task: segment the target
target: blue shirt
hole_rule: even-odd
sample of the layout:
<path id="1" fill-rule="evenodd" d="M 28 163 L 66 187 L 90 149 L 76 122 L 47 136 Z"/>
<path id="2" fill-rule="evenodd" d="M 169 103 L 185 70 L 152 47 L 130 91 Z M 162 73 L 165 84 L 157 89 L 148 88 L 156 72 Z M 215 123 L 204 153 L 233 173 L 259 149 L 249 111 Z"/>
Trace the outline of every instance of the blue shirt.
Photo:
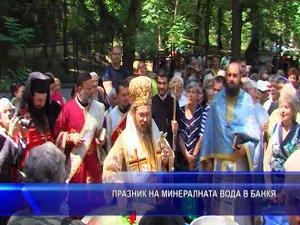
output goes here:
<path id="1" fill-rule="evenodd" d="M 117 82 L 119 80 L 124 80 L 130 75 L 129 71 L 122 66 L 117 70 L 112 67 L 112 65 L 111 65 L 107 67 L 106 66 L 103 77 L 103 82 L 106 81 L 112 81 L 112 84 L 113 88 L 116 88 Z"/>

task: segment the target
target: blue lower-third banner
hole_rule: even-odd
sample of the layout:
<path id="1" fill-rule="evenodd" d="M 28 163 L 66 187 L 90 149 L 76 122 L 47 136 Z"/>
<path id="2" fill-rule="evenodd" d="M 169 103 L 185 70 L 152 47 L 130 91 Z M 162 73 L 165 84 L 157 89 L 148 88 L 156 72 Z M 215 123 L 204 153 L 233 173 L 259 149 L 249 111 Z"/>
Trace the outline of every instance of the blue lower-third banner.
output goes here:
<path id="1" fill-rule="evenodd" d="M 159 174 L 131 175 L 130 181 L 126 176 L 123 183 L 87 184 L 0 184 L 0 216 L 20 215 L 18 216 L 38 215 L 81 216 L 92 215 L 98 216 L 133 215 L 178 216 L 227 215 L 248 215 L 257 216 L 274 214 L 275 215 L 300 215 L 300 184 L 299 180 L 300 174 L 277 174 L 275 178 L 273 174 L 210 174 L 206 175 L 190 173 L 186 174 Z M 267 176 L 270 182 L 265 182 Z"/>

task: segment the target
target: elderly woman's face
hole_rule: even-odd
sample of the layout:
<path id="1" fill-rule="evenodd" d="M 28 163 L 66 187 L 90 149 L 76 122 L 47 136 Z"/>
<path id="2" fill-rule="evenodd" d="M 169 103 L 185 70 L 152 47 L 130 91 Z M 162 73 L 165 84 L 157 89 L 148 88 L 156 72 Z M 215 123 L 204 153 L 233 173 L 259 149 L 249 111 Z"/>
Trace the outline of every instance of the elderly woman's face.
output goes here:
<path id="1" fill-rule="evenodd" d="M 280 117 L 282 121 L 285 125 L 285 123 L 290 123 L 293 119 L 295 115 L 295 114 L 292 110 L 291 104 L 286 101 L 287 100 L 283 100 L 279 102 L 279 109 Z"/>
<path id="2" fill-rule="evenodd" d="M 199 96 L 195 88 L 189 88 L 186 93 L 187 101 L 188 104 L 195 104 L 199 98 L 198 96 Z"/>
<path id="3" fill-rule="evenodd" d="M 94 86 L 95 93 L 97 91 L 98 83 L 98 77 L 96 76 L 92 76 L 93 88 Z"/>
<path id="4" fill-rule="evenodd" d="M 2 108 L 1 106 L 0 113 L 0 123 L 1 123 L 3 127 L 7 128 L 13 115 L 13 110 L 9 104 L 4 104 Z"/>

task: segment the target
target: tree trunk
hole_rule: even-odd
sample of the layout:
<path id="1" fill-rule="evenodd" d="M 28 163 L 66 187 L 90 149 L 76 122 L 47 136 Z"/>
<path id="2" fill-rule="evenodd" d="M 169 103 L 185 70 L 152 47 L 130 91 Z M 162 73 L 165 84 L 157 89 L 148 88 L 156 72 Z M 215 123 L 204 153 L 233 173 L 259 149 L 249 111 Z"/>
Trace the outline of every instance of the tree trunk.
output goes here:
<path id="1" fill-rule="evenodd" d="M 51 56 L 54 57 L 56 56 L 56 32 L 55 15 L 55 0 L 49 0 L 49 25 L 48 29 L 49 33 L 48 32 L 49 38 L 49 43 L 51 47 Z"/>
<path id="2" fill-rule="evenodd" d="M 195 24 L 197 24 L 197 28 L 195 30 L 195 46 L 199 46 L 200 44 L 200 38 L 199 40 L 200 32 L 200 28 L 201 16 L 200 12 L 201 0 L 197 0 L 197 11 L 196 11 L 197 13 L 195 19 Z"/>
<path id="3" fill-rule="evenodd" d="M 107 10 L 105 0 L 97 0 L 95 1 L 98 6 L 98 12 L 101 17 L 99 25 L 99 29 L 103 30 L 101 31 L 106 33 L 104 34 L 106 35 L 102 35 L 102 41 L 105 43 L 111 42 L 112 44 L 110 45 L 113 45 L 114 40 L 114 36 L 116 32 L 116 30 L 119 25 L 118 25 L 120 22 L 114 15 Z"/>
<path id="4" fill-rule="evenodd" d="M 240 55 L 241 39 L 241 15 L 240 0 L 232 0 L 232 35 L 231 52 L 232 56 L 234 59 L 238 59 Z"/>
<path id="5" fill-rule="evenodd" d="M 0 42 L 0 79 L 5 75 L 6 71 L 6 66 L 9 58 L 8 55 L 8 48 L 7 43 L 3 42 Z M 0 33 L 5 33 L 5 28 L 4 21 L 3 17 L 0 17 Z M 7 15 L 5 8 L 3 6 L 2 10 L 0 7 L 0 11 L 1 15 Z"/>
<path id="6" fill-rule="evenodd" d="M 208 53 L 209 43 L 209 30 L 211 11 L 211 5 L 210 7 L 211 0 L 207 0 L 206 9 L 205 27 L 205 54 L 207 58 Z"/>
<path id="7" fill-rule="evenodd" d="M 123 36 L 123 65 L 130 71 L 131 75 L 133 71 L 133 64 L 135 56 L 135 42 L 136 30 L 138 26 L 140 19 L 141 1 L 139 0 L 131 0 L 127 19 L 126 26 Z"/>
<path id="8" fill-rule="evenodd" d="M 223 12 L 221 7 L 218 7 L 217 20 L 218 25 L 217 28 L 217 41 L 219 54 L 220 54 L 223 47 L 222 46 L 222 26 Z"/>
<path id="9" fill-rule="evenodd" d="M 106 8 L 105 4 L 103 0 L 98 0 L 96 1 L 97 3 L 98 7 L 99 6 L 98 10 L 99 8 L 99 13 L 102 17 L 107 18 L 109 15 L 109 13 Z"/>
<path id="10" fill-rule="evenodd" d="M 6 65 L 8 61 L 9 57 L 8 56 L 8 51 L 7 44 L 3 43 L 0 42 L 0 59 L 1 57 L 0 64 L 0 78 L 1 78 L 5 75 L 6 71 Z"/>
<path id="11" fill-rule="evenodd" d="M 67 32 L 67 3 L 66 1 L 68 0 L 64 0 L 63 5 L 62 21 L 63 27 L 63 47 L 64 51 L 63 56 L 64 54 L 65 73 L 68 74 L 68 49 Z"/>
<path id="12" fill-rule="evenodd" d="M 177 14 L 179 2 L 179 0 L 175 0 L 174 14 L 174 15 L 173 21 L 175 21 L 176 16 Z"/>
<path id="13" fill-rule="evenodd" d="M 55 13 L 56 9 L 55 8 L 56 0 L 49 0 L 49 19 L 48 32 L 50 49 L 51 49 L 50 53 L 50 57 L 51 63 L 49 68 L 48 68 L 53 74 L 57 76 L 59 73 L 60 72 L 59 67 L 59 58 L 58 60 L 57 55 L 56 44 L 57 46 L 56 40 L 57 42 L 56 36 L 57 32 L 56 31 L 57 29 L 55 19 Z"/>
<path id="14" fill-rule="evenodd" d="M 162 40 L 161 33 L 161 29 L 159 25 L 158 27 L 158 44 L 159 50 L 163 49 Z"/>
<path id="15" fill-rule="evenodd" d="M 252 0 L 250 1 L 251 13 L 251 21 L 252 25 L 251 32 L 251 40 L 245 53 L 246 61 L 247 59 L 247 64 L 254 66 L 255 64 L 255 59 L 257 58 L 259 49 L 259 8 L 257 0 Z"/>

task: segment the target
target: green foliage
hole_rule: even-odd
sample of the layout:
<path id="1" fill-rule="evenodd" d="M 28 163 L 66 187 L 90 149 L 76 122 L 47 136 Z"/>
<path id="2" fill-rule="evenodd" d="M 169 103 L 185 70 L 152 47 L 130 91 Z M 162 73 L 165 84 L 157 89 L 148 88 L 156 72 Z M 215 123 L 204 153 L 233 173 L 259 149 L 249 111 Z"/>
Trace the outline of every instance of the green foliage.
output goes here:
<path id="1" fill-rule="evenodd" d="M 293 15 L 295 23 L 294 27 L 295 41 L 297 41 L 298 45 L 300 42 L 300 2 L 298 1 L 296 1 L 292 3 L 292 5 L 296 13 Z"/>
<path id="2" fill-rule="evenodd" d="M 282 46 L 290 46 L 295 44 L 294 41 L 300 42 L 300 31 L 299 27 L 300 23 L 299 19 L 300 5 L 299 1 L 295 0 L 286 1 L 284 0 L 271 0 L 269 1 L 259 1 L 261 24 L 260 31 L 261 29 L 261 40 L 265 42 L 268 47 L 272 42 L 276 42 L 279 44 L 282 39 Z"/>
<path id="3" fill-rule="evenodd" d="M 106 8 L 107 6 L 108 11 L 121 21 L 123 23 L 125 23 L 127 18 L 129 6 L 130 4 L 130 0 L 117 1 L 113 0 L 105 0 Z"/>
<path id="4" fill-rule="evenodd" d="M 84 39 L 88 40 L 87 37 L 86 32 L 92 32 L 92 30 L 96 28 L 96 25 L 100 18 L 95 8 L 96 7 L 91 4 L 91 1 L 78 1 L 80 2 L 75 1 L 73 7 L 69 7 L 68 12 L 69 10 L 68 19 L 68 25 L 69 37 L 71 37 L 75 35 L 80 39 Z"/>
<path id="5" fill-rule="evenodd" d="M 145 0 L 142 5 L 141 14 L 141 20 L 143 24 L 149 25 L 153 24 L 163 26 L 168 25 L 170 21 L 169 22 L 170 16 L 170 10 L 165 3 L 165 1 L 151 0 Z"/>
<path id="6" fill-rule="evenodd" d="M 6 76 L 2 77 L 1 83 L 0 85 L 0 89 L 8 91 L 10 90 L 10 87 L 13 82 L 17 80 L 22 81 L 26 81 L 27 79 L 28 73 L 28 69 L 24 67 L 19 67 L 15 70 L 7 69 L 7 73 Z"/>
<path id="7" fill-rule="evenodd" d="M 28 73 L 28 69 L 24 67 L 19 67 L 14 71 L 10 69 L 7 70 L 8 74 L 8 76 L 12 78 L 14 82 L 16 80 L 22 81 L 26 81 L 27 79 Z"/>
<path id="8" fill-rule="evenodd" d="M 25 43 L 28 42 L 33 37 L 34 33 L 34 29 L 30 28 L 22 28 L 19 22 L 19 20 L 12 17 L 4 17 L 6 16 L 2 17 L 5 19 L 5 25 L 7 29 L 8 33 L 8 35 L 3 35 L 5 34 L 0 33 L 0 41 L 5 42 L 12 45 L 13 47 L 17 49 L 21 49 L 25 47 L 26 46 Z"/>
<path id="9" fill-rule="evenodd" d="M 231 11 L 227 10 L 229 11 L 224 11 L 223 20 L 223 24 L 221 32 L 222 34 L 223 48 L 226 49 L 230 49 L 231 45 L 231 15 Z"/>
<path id="10" fill-rule="evenodd" d="M 180 47 L 183 51 L 194 45 L 196 39 L 195 34 L 196 28 L 199 35 L 199 45 L 205 45 L 205 22 L 209 20 L 209 43 L 211 47 L 217 45 L 218 21 L 218 9 L 222 8 L 222 22 L 221 37 L 224 49 L 230 49 L 232 24 L 231 17 L 231 0 L 196 0 L 192 1 L 184 0 L 143 0 L 141 4 L 141 19 L 136 39 L 133 44 L 140 58 L 147 59 L 155 56 L 159 48 L 169 48 L 172 44 L 176 47 Z M 78 44 L 75 49 L 79 52 L 79 58 L 84 51 L 87 56 L 94 51 L 102 55 L 106 55 L 108 47 L 117 42 L 122 43 L 122 35 L 125 29 L 129 6 L 131 0 L 66 0 L 67 4 L 66 20 L 67 24 L 67 40 L 70 45 L 75 38 Z M 47 35 L 52 31 L 49 27 L 49 1 L 39 0 L 33 1 L 25 0 L 11 1 L 5 0 L 1 2 L 1 7 L 8 17 L 4 17 L 5 25 L 0 34 L 0 40 L 17 49 L 22 49 L 29 40 L 35 45 L 47 45 Z M 266 46 L 270 46 L 275 41 L 278 45 L 282 39 L 282 45 L 291 49 L 300 45 L 300 0 L 257 0 L 259 7 L 259 28 L 260 42 L 264 42 Z M 241 29 L 241 49 L 245 50 L 250 42 L 252 25 L 251 20 L 250 4 L 252 0 L 240 0 L 243 11 L 242 16 L 243 25 Z M 40 55 L 36 54 L 32 58 L 30 63 L 24 64 L 25 60 L 20 63 L 31 69 L 36 68 L 44 71 L 54 63 L 48 58 L 49 54 L 49 48 L 47 54 L 42 51 Z M 55 15 L 57 44 L 62 42 L 63 1 L 55 0 Z M 210 3 L 210 16 L 205 15 L 208 2 Z M 74 46 L 69 46 L 69 54 L 73 55 Z M 179 2 L 175 15 L 175 2 Z M 56 57 L 58 61 L 63 58 Z M 37 62 L 35 57 L 39 57 Z"/>
<path id="11" fill-rule="evenodd" d="M 26 46 L 26 43 L 30 41 L 34 34 L 34 29 L 30 28 L 22 28 L 20 24 L 18 19 L 11 17 L 3 17 L 5 21 L 5 26 L 7 30 L 7 35 L 0 33 L 0 41 L 5 42 L 9 44 L 13 47 L 19 50 L 20 50 Z M 14 70 L 10 69 L 7 69 L 7 74 L 1 78 L 1 81 L 0 88 L 5 90 L 9 90 L 10 88 L 11 83 L 15 81 L 15 80 L 19 80 L 23 81 L 27 80 L 27 69 L 24 67 L 18 67 Z"/>
<path id="12" fill-rule="evenodd" d="M 136 42 L 136 49 L 139 55 L 139 58 L 143 60 L 156 57 L 157 52 L 158 53 L 157 34 L 152 30 L 145 30 L 137 33 Z"/>
<path id="13" fill-rule="evenodd" d="M 173 43 L 175 47 L 181 47 L 182 49 L 186 49 L 193 45 L 194 41 L 194 40 L 191 39 L 193 32 L 193 28 L 194 26 L 190 21 L 186 20 L 184 16 L 180 15 L 176 16 L 175 20 L 171 25 L 167 33 L 169 35 L 167 43 L 167 47 L 171 47 L 172 42 Z"/>
<path id="14" fill-rule="evenodd" d="M 246 21 L 250 16 L 250 9 L 246 9 L 242 14 L 242 21 L 244 22 L 241 33 L 241 50 L 244 51 L 247 49 L 249 42 L 250 44 L 251 36 L 251 28 L 252 26 L 250 21 Z"/>
<path id="15" fill-rule="evenodd" d="M 170 4 L 170 1 L 164 0 L 160 1 L 156 0 L 145 0 L 142 5 L 141 20 L 144 32 L 149 34 L 149 30 L 154 29 L 156 35 L 155 40 L 158 40 L 158 36 L 159 34 L 164 48 L 170 48 L 172 44 L 176 47 L 181 47 L 181 49 L 186 49 L 191 46 L 194 42 L 193 37 L 193 33 L 196 26 L 193 22 L 192 17 L 195 13 L 194 7 L 194 3 L 190 2 L 188 3 L 185 1 L 179 1 L 178 10 L 174 19 L 174 4 Z"/>

